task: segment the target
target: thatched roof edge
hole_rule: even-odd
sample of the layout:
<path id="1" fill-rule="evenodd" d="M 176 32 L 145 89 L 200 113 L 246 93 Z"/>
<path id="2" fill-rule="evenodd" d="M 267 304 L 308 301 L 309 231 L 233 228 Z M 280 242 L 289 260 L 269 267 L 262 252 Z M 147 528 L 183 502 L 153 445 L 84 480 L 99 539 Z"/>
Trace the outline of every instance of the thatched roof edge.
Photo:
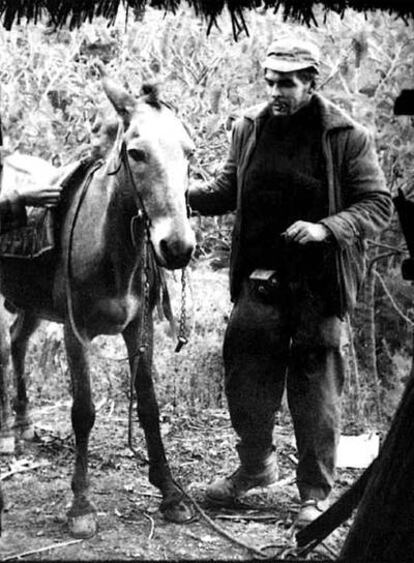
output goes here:
<path id="1" fill-rule="evenodd" d="M 243 14 L 245 10 L 263 7 L 277 11 L 281 11 L 284 17 L 309 24 L 314 21 L 313 9 L 318 5 L 329 11 L 343 13 L 348 7 L 363 12 L 380 9 L 389 12 L 406 19 L 414 17 L 414 2 L 410 0 L 314 0 L 307 1 L 299 0 L 142 0 L 0 0 L 0 16 L 3 27 L 10 30 L 13 25 L 22 21 L 37 22 L 42 15 L 46 15 L 50 19 L 50 23 L 58 27 L 68 24 L 70 28 L 78 27 L 86 21 L 92 21 L 96 17 L 103 16 L 111 23 L 116 16 L 121 3 L 130 11 L 143 11 L 149 6 L 175 13 L 180 4 L 187 4 L 194 8 L 198 16 L 207 18 L 211 26 L 226 7 L 231 14 L 235 33 L 245 30 Z"/>

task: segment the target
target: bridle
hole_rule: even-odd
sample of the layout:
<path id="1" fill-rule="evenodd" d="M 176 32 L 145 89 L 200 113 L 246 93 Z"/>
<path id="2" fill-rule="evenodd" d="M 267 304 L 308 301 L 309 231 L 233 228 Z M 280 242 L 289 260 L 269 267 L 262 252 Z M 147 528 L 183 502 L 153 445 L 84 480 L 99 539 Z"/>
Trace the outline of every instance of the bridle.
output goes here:
<path id="1" fill-rule="evenodd" d="M 144 225 L 144 245 L 143 258 L 144 256 L 142 271 L 144 278 L 141 288 L 143 291 L 144 299 L 143 316 L 148 315 L 151 266 L 157 268 L 156 275 L 158 275 L 162 290 L 166 298 L 165 303 L 170 303 L 166 281 L 162 269 L 156 266 L 156 258 L 150 235 L 151 220 L 147 212 L 141 195 L 137 187 L 129 164 L 127 150 L 124 140 L 121 145 L 121 155 L 120 162 L 123 162 L 130 182 L 133 187 L 133 191 L 137 209 L 137 214 L 131 218 L 130 226 L 131 240 L 136 247 L 135 234 L 135 224 L 141 221 Z M 186 283 L 185 268 L 183 268 L 181 279 L 181 309 L 178 334 L 173 317 L 172 310 L 169 311 L 169 317 L 170 325 L 173 335 L 177 337 L 177 344 L 174 352 L 179 352 L 188 341 L 186 334 Z M 140 330 L 141 343 L 140 346 L 143 354 L 147 345 L 145 342 L 145 317 Z M 187 218 L 191 213 L 188 198 L 188 193 L 186 193 L 186 202 Z"/>
<path id="2" fill-rule="evenodd" d="M 155 252 L 151 240 L 150 232 L 151 220 L 147 211 L 142 197 L 136 185 L 129 163 L 126 145 L 122 138 L 123 128 L 121 125 L 118 130 L 117 139 L 114 145 L 119 147 L 119 160 L 114 169 L 107 175 L 117 175 L 122 167 L 124 167 L 128 180 L 131 185 L 137 211 L 130 221 L 130 236 L 133 245 L 136 249 L 138 245 L 136 234 L 138 229 L 143 229 L 142 257 L 141 266 L 141 294 L 143 298 L 142 317 L 147 316 L 150 305 L 150 286 L 151 274 L 157 276 L 163 295 L 168 291 L 163 271 L 157 266 Z M 71 283 L 72 277 L 72 256 L 73 240 L 77 219 L 94 174 L 105 162 L 101 159 L 92 164 L 88 171 L 79 196 L 69 229 L 69 238 L 65 263 L 66 269 L 66 301 L 68 317 L 72 331 L 79 343 L 85 348 L 91 349 L 90 343 L 84 339 L 77 328 L 74 316 Z M 135 353 L 122 358 L 104 358 L 122 361 L 129 360 L 139 354 L 144 352 L 147 345 L 145 341 L 144 318 L 141 319 L 140 326 L 140 342 Z M 171 311 L 169 317 L 173 335 L 177 334 Z M 167 295 L 167 299 L 163 299 L 163 303 L 170 303 Z M 185 339 L 179 336 L 179 344 Z"/>
<path id="3" fill-rule="evenodd" d="M 139 325 L 139 341 L 135 352 L 122 358 L 110 358 L 101 354 L 97 354 L 104 359 L 118 361 L 131 361 L 134 357 L 143 355 L 148 347 L 146 326 L 148 325 L 150 309 L 150 303 L 151 275 L 155 275 L 158 279 L 163 294 L 166 298 L 162 302 L 170 304 L 167 285 L 163 271 L 156 264 L 155 252 L 151 241 L 150 232 L 151 220 L 146 210 L 143 199 L 136 185 L 129 163 L 126 145 L 122 138 L 123 129 L 121 125 L 118 130 L 116 146 L 120 145 L 119 154 L 119 161 L 116 167 L 107 175 L 117 175 L 123 165 L 131 185 L 137 211 L 130 221 L 130 233 L 133 246 L 137 248 L 138 244 L 135 236 L 138 226 L 143 227 L 144 236 L 142 248 L 141 271 L 141 294 L 143 298 Z M 104 164 L 102 159 L 92 165 L 84 182 L 75 210 L 70 227 L 66 261 L 66 299 L 67 311 L 71 329 L 79 343 L 86 349 L 91 349 L 90 343 L 84 339 L 77 328 L 74 316 L 71 283 L 72 275 L 71 260 L 74 230 L 79 213 L 94 173 Z M 186 342 L 187 344 L 185 310 L 185 272 L 183 268 L 182 275 L 182 303 L 177 344 L 175 349 L 178 353 Z M 173 335 L 177 335 L 177 331 L 171 310 L 169 310 L 169 319 Z"/>

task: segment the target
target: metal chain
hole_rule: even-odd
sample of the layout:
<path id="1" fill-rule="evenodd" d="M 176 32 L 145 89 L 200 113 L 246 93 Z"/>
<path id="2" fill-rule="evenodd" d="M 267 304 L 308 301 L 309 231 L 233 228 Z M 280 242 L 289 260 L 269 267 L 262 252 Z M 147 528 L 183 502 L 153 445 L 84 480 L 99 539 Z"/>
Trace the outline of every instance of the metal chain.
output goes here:
<path id="1" fill-rule="evenodd" d="M 187 290 L 186 268 L 183 268 L 181 272 L 181 308 L 179 326 L 178 337 L 178 341 L 175 350 L 176 354 L 181 350 L 184 345 L 188 343 L 187 330 L 187 322 L 186 299 L 187 295 L 186 288 Z"/>
<path id="2" fill-rule="evenodd" d="M 141 289 L 141 294 L 143 295 L 142 312 L 140 320 L 139 339 L 136 356 L 136 362 L 140 361 L 147 349 L 148 345 L 146 328 L 148 325 L 150 306 L 149 302 L 150 298 L 150 263 L 149 254 L 151 250 L 147 231 L 144 240 L 144 249 L 142 261 L 142 272 L 143 270 Z M 143 461 L 148 461 L 138 452 L 133 444 L 133 409 L 135 388 L 136 372 L 133 365 L 130 369 L 130 393 L 128 413 L 128 446 L 138 460 Z"/>

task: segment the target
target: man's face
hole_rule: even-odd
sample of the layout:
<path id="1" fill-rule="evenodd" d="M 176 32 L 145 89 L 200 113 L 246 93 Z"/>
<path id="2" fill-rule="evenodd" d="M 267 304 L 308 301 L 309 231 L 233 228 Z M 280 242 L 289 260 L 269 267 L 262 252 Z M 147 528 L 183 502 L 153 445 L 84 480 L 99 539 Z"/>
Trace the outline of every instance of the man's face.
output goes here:
<path id="1" fill-rule="evenodd" d="M 269 69 L 265 69 L 265 80 L 267 85 L 267 89 L 270 99 L 270 106 L 274 116 L 279 115 L 288 116 L 293 114 L 310 101 L 311 95 L 311 86 L 310 82 L 304 83 L 300 80 L 295 72 L 281 73 Z"/>

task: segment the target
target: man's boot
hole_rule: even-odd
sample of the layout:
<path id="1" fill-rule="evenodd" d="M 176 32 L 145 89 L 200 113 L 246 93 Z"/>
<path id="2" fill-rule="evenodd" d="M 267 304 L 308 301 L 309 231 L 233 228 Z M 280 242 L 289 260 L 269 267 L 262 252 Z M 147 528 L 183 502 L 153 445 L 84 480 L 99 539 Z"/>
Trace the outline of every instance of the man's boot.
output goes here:
<path id="1" fill-rule="evenodd" d="M 329 505 L 328 499 L 309 498 L 302 502 L 301 506 L 294 523 L 295 528 L 298 530 L 302 529 L 318 518 L 320 516 L 326 511 Z"/>
<path id="2" fill-rule="evenodd" d="M 254 448 L 247 448 L 241 445 L 237 445 L 236 447 L 241 462 L 239 467 L 234 473 L 227 477 L 219 478 L 207 487 L 206 492 L 206 499 L 210 502 L 217 505 L 224 506 L 233 504 L 236 499 L 251 489 L 258 487 L 264 487 L 275 483 L 278 479 L 278 469 L 276 452 L 274 446 L 270 449 L 266 450 Z"/>

